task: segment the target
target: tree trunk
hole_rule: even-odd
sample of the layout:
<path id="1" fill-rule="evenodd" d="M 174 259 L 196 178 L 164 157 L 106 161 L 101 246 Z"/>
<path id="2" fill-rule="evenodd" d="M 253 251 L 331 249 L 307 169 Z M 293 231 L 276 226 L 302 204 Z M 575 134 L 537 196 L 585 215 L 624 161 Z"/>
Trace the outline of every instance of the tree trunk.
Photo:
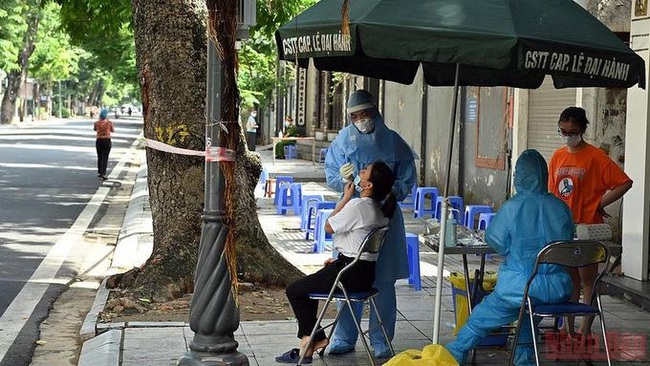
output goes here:
<path id="1" fill-rule="evenodd" d="M 203 151 L 205 147 L 207 38 L 206 31 L 207 15 L 205 2 L 194 0 L 132 0 L 137 63 L 141 82 L 145 137 L 183 148 Z M 204 159 L 147 149 L 148 181 L 154 233 L 154 247 L 152 255 L 142 268 L 112 279 L 111 283 L 124 288 L 128 287 L 138 294 L 161 301 L 176 297 L 192 290 L 200 236 L 204 186 Z M 232 175 L 227 176 L 226 186 L 237 188 L 228 190 L 225 199 L 227 222 L 233 235 L 238 258 L 238 272 L 242 273 L 240 280 L 269 284 L 282 285 L 300 276 L 299 272 L 285 261 L 271 246 L 265 236 L 257 219 L 254 189 L 261 171 L 259 156 L 246 151 L 244 136 L 237 123 L 226 123 L 228 140 L 236 144 L 227 146 L 236 151 L 236 160 Z"/>
<path id="2" fill-rule="evenodd" d="M 27 17 L 27 29 L 23 37 L 23 42 L 22 49 L 18 56 L 17 64 L 21 69 L 18 71 L 12 71 L 7 75 L 8 85 L 0 107 L 0 124 L 10 124 L 13 118 L 16 105 L 16 101 L 21 85 L 24 85 L 28 71 L 29 60 L 35 48 L 34 43 L 38 28 L 42 7 L 38 1 L 38 5 L 31 8 Z"/>

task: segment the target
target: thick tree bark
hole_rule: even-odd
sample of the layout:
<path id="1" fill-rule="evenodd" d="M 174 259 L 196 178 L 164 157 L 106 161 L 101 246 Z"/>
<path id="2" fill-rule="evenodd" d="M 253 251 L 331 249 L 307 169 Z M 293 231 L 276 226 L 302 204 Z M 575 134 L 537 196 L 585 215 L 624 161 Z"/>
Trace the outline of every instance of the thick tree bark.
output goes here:
<path id="1" fill-rule="evenodd" d="M 195 150 L 204 150 L 206 115 L 205 117 L 207 40 L 206 27 L 207 17 L 205 1 L 197 0 L 132 0 L 137 63 L 140 77 L 144 117 L 144 133 L 146 138 L 157 140 L 174 146 Z M 200 236 L 204 186 L 204 159 L 147 149 L 148 181 L 154 233 L 154 245 L 153 254 L 141 269 L 113 278 L 110 282 L 119 287 L 129 287 L 139 294 L 161 301 L 192 291 L 194 273 Z M 270 284 L 283 285 L 299 276 L 299 272 L 285 261 L 269 244 L 259 224 L 253 192 L 261 170 L 261 164 L 258 155 L 246 152 L 244 136 L 237 123 L 227 123 L 228 147 L 236 151 L 236 161 L 225 183 L 229 188 L 226 198 L 227 223 L 234 238 L 241 280 Z"/>

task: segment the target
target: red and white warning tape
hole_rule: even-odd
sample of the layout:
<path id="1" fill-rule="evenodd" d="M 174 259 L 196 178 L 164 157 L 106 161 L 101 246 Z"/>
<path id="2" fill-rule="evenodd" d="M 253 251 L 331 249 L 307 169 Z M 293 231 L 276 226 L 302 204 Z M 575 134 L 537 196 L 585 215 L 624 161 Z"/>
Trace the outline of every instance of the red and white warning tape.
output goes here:
<path id="1" fill-rule="evenodd" d="M 176 147 L 155 140 L 145 139 L 146 145 L 148 147 L 156 150 L 175 154 L 197 156 L 205 156 L 206 161 L 210 162 L 217 161 L 235 161 L 235 151 L 233 150 L 220 147 L 215 147 L 207 145 L 205 151 L 192 150 Z"/>

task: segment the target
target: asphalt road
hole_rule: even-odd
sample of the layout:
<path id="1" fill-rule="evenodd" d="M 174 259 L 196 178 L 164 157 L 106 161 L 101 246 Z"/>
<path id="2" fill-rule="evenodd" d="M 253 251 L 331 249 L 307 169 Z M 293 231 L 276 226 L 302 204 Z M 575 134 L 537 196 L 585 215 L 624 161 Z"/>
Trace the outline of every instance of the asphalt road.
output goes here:
<path id="1" fill-rule="evenodd" d="M 29 365 L 38 333 L 38 325 L 46 316 L 51 305 L 75 276 L 79 238 L 94 218 L 109 190 L 110 181 L 102 182 L 97 178 L 95 142 L 92 120 L 71 119 L 43 121 L 17 126 L 0 126 L 0 365 L 22 366 Z M 109 160 L 109 177 L 119 175 L 119 159 L 129 152 L 131 145 L 141 132 L 142 119 L 124 117 L 113 121 L 116 130 L 112 138 L 113 145 Z"/>

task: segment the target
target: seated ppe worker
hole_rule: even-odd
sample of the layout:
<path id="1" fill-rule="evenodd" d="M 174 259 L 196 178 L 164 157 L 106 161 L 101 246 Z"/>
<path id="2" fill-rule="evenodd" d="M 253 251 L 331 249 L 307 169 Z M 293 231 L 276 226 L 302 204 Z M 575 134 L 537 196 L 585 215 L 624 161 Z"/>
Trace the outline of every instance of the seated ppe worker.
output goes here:
<path id="1" fill-rule="evenodd" d="M 547 191 L 548 173 L 546 162 L 539 152 L 531 149 L 523 151 L 516 163 L 514 181 L 517 193 L 503 204 L 487 228 L 485 237 L 488 244 L 496 250 L 498 254 L 505 257 L 499 269 L 495 290 L 474 308 L 465 326 L 460 330 L 456 339 L 445 346 L 460 364 L 464 366 L 469 351 L 475 347 L 483 337 L 487 336 L 490 332 L 517 320 L 525 285 L 533 270 L 537 255 L 547 244 L 557 240 L 572 240 L 574 227 L 571 212 L 565 203 Z M 564 302 L 570 298 L 572 287 L 571 279 L 564 267 L 555 265 L 542 265 L 528 292 L 534 300 L 544 303 Z M 531 335 L 530 324 L 527 318 L 521 326 L 519 341 L 515 351 L 515 365 L 535 365 L 535 360 Z"/>
<path id="2" fill-rule="evenodd" d="M 298 337 L 301 341 L 300 348 L 295 348 L 276 358 L 276 362 L 296 364 L 304 353 L 303 363 L 311 363 L 314 351 L 326 347 L 329 343 L 323 330 L 317 333 L 311 343 L 309 337 L 317 321 L 318 300 L 309 299 L 309 293 L 329 292 L 339 272 L 352 261 L 357 254 L 364 239 L 374 229 L 387 225 L 396 210 L 397 202 L 391 191 L 395 178 L 390 168 L 384 162 L 375 162 L 360 172 L 355 183 L 351 182 L 346 185 L 344 194 L 327 220 L 325 230 L 329 233 L 335 233 L 333 244 L 339 255 L 337 259 L 329 258 L 324 262 L 324 267 L 315 273 L 304 277 L 287 286 L 286 293 L 298 322 Z M 364 253 L 356 264 L 347 271 L 341 281 L 349 292 L 366 291 L 371 288 L 375 278 L 375 270 L 376 254 Z M 355 191 L 360 191 L 360 198 L 353 198 Z"/>
<path id="3" fill-rule="evenodd" d="M 298 137 L 298 129 L 295 125 L 292 117 L 286 115 L 285 120 L 285 132 L 282 137 Z M 285 159 L 284 151 L 284 147 L 290 145 L 295 145 L 297 141 L 293 140 L 285 141 L 280 141 L 276 144 L 274 152 L 276 159 Z"/>

